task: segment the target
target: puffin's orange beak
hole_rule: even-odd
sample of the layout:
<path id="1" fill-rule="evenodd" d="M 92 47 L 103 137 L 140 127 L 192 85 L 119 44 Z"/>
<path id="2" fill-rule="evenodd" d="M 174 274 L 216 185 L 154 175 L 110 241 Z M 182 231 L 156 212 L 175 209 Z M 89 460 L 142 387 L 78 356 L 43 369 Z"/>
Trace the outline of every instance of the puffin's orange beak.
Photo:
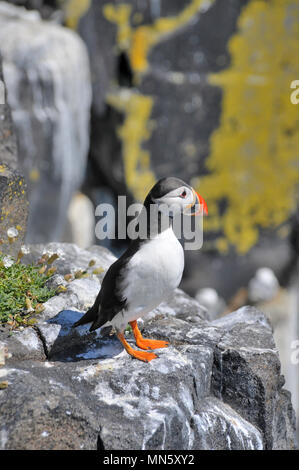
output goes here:
<path id="1" fill-rule="evenodd" d="M 193 216 L 200 215 L 205 214 L 203 215 L 208 215 L 208 209 L 207 204 L 203 197 L 192 188 L 193 196 L 194 196 L 193 203 L 186 206 L 186 209 L 191 209 L 190 213 L 188 213 L 188 215 Z M 193 210 L 195 211 L 193 213 L 192 209 Z"/>

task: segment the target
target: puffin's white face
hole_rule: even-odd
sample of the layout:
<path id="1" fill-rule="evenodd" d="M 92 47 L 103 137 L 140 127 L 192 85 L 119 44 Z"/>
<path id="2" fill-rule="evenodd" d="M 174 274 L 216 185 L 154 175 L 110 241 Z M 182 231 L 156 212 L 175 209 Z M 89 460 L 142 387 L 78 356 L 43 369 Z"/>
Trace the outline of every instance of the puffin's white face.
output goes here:
<path id="1" fill-rule="evenodd" d="M 199 205 L 203 205 L 203 212 L 207 213 L 207 209 L 206 204 L 202 197 L 192 188 L 187 185 L 183 185 L 170 191 L 163 196 L 153 201 L 157 204 L 160 212 L 166 215 L 174 216 L 180 213 L 187 215 L 197 215 L 201 213 Z"/>
<path id="2" fill-rule="evenodd" d="M 182 186 L 169 192 L 163 196 L 159 198 L 154 200 L 157 205 L 158 203 L 159 211 L 166 215 L 168 214 L 175 215 L 179 213 L 183 213 L 189 207 L 194 204 L 194 195 L 191 189 L 187 186 Z"/>

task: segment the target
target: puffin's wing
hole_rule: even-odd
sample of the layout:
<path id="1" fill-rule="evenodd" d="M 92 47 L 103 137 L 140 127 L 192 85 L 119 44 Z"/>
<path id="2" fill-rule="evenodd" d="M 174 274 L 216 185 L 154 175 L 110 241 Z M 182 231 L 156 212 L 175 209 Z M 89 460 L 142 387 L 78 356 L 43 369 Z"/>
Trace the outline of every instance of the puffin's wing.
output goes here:
<path id="1" fill-rule="evenodd" d="M 94 310 L 96 310 L 93 323 L 90 328 L 90 332 L 99 328 L 107 322 L 112 320 L 120 311 L 126 308 L 127 299 L 123 295 L 121 286 L 125 265 L 124 260 L 120 258 L 110 266 L 103 280 L 100 292 L 96 300 L 97 305 Z"/>
<path id="2" fill-rule="evenodd" d="M 99 328 L 107 322 L 112 320 L 120 311 L 128 309 L 128 300 L 124 294 L 126 283 L 126 279 L 130 270 L 129 265 L 130 261 L 138 251 L 143 241 L 137 239 L 131 241 L 130 245 L 120 258 L 113 263 L 108 270 L 103 280 L 101 290 L 98 296 L 100 299 L 97 298 L 95 304 L 99 301 L 96 310 L 93 323 L 91 326 L 90 331 L 92 331 Z"/>
<path id="3" fill-rule="evenodd" d="M 102 326 L 107 322 L 112 320 L 121 310 L 125 310 L 127 307 L 127 300 L 123 294 L 123 282 L 128 268 L 128 264 L 131 259 L 138 250 L 140 243 L 137 239 L 137 241 L 132 241 L 128 248 L 123 255 L 110 266 L 103 279 L 101 289 L 93 305 L 80 320 L 73 325 L 75 327 L 86 323 L 93 322 L 90 328 L 90 332 Z"/>
<path id="4" fill-rule="evenodd" d="M 97 316 L 99 307 L 101 300 L 101 289 L 92 307 L 76 322 L 71 326 L 74 328 L 84 324 L 94 321 Z"/>
<path id="5" fill-rule="evenodd" d="M 120 311 L 126 307 L 126 299 L 123 298 L 120 287 L 122 276 L 123 263 L 118 260 L 110 266 L 102 282 L 100 291 L 93 305 L 83 316 L 80 320 L 73 324 L 73 328 L 90 322 L 93 322 L 89 330 L 92 331 L 99 328 L 114 317 Z"/>

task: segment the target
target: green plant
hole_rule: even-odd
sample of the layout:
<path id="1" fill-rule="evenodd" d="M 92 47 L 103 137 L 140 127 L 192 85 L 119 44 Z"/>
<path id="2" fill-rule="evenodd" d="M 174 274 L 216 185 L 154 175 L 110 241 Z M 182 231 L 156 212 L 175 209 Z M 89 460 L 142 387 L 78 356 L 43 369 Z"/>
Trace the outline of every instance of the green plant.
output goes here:
<path id="1" fill-rule="evenodd" d="M 44 260 L 48 265 L 26 265 L 20 262 L 21 256 L 15 261 L 0 254 L 0 324 L 7 324 L 14 328 L 20 326 L 29 326 L 36 322 L 33 315 L 42 311 L 44 302 L 55 295 L 56 291 L 47 287 L 46 284 L 47 280 L 53 275 L 54 269 L 49 267 L 49 261 Z"/>
<path id="2" fill-rule="evenodd" d="M 129 334 L 133 332 L 132 327 L 128 324 L 125 329 L 125 334 Z"/>

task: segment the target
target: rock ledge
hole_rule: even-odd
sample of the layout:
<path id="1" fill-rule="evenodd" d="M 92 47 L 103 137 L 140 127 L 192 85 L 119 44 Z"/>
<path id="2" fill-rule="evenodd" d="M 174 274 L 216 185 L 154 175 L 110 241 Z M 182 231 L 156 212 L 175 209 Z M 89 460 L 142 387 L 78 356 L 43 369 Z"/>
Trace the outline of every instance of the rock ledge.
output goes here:
<path id="1" fill-rule="evenodd" d="M 148 364 L 137 361 L 128 356 L 114 335 L 102 339 L 99 332 L 89 333 L 87 325 L 71 330 L 71 325 L 94 300 L 104 273 L 67 282 L 67 291 L 49 300 L 36 325 L 9 335 L 5 329 L 0 332 L 1 345 L 12 355 L 0 369 L 0 377 L 7 382 L 7 387 L 0 391 L 0 449 L 172 449 L 295 449 L 295 419 L 289 392 L 283 389 L 284 380 L 280 373 L 280 362 L 269 322 L 261 312 L 251 307 L 246 307 L 212 322 L 206 317 L 206 311 L 193 299 L 178 288 L 170 301 L 161 305 L 140 323 L 144 336 L 169 340 L 171 347 L 158 351 L 159 358 Z M 105 271 L 115 259 L 107 249 L 96 247 L 82 251 L 74 245 L 53 243 L 48 245 L 34 245 L 25 261 L 30 262 L 46 251 L 61 253 L 57 265 L 60 275 L 86 268 L 91 260 Z"/>

